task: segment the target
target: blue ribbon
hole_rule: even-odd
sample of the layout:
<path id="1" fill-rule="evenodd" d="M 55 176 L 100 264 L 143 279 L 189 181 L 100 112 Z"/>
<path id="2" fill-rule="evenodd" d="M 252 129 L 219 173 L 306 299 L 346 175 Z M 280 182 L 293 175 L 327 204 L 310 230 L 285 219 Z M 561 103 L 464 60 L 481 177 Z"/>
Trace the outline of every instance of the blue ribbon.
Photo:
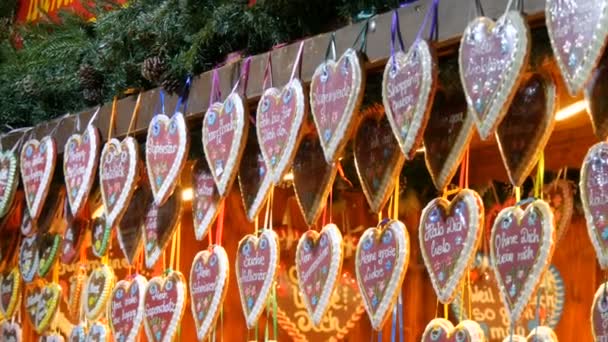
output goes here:
<path id="1" fill-rule="evenodd" d="M 182 93 L 179 98 L 176 105 L 175 112 L 175 113 L 179 112 L 180 108 L 183 104 L 183 109 L 182 113 L 185 115 L 186 114 L 189 95 L 190 86 L 191 86 L 192 77 L 193 76 L 189 75 L 186 80 L 185 86 Z M 163 111 L 164 109 L 164 103 L 163 105 Z"/>

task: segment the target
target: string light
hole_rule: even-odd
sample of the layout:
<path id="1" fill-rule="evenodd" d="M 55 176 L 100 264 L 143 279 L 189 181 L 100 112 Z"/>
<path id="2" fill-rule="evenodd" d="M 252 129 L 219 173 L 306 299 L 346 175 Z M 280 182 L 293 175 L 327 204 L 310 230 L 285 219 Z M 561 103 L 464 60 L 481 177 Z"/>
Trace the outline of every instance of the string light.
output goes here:
<path id="1" fill-rule="evenodd" d="M 556 121 L 561 121 L 567 119 L 584 111 L 587 109 L 587 104 L 588 104 L 586 100 L 580 100 L 578 101 L 573 103 L 561 109 L 557 112 L 555 117 Z"/>
<path id="2" fill-rule="evenodd" d="M 193 198 L 193 189 L 191 188 L 185 188 L 182 192 L 182 200 L 185 201 L 191 201 Z"/>

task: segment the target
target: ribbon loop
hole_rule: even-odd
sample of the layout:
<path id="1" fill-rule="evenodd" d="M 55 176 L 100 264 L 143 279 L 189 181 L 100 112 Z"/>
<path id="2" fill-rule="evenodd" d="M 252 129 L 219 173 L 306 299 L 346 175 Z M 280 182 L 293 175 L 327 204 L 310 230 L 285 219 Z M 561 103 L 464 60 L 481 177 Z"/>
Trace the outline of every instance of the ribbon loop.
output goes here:
<path id="1" fill-rule="evenodd" d="M 330 36 L 330 40 L 329 40 L 325 55 L 325 60 L 326 62 L 329 58 L 329 55 L 331 51 L 332 56 L 331 60 L 335 60 L 336 58 L 336 47 L 335 36 L 335 32 L 332 32 Z"/>
<path id="2" fill-rule="evenodd" d="M 396 37 L 398 39 L 397 41 L 399 44 L 401 51 L 405 50 L 402 36 L 400 28 L 399 17 L 398 9 L 393 11 L 391 30 L 391 56 L 394 56 L 395 50 L 395 41 Z M 392 63 L 395 63 L 394 59 Z"/>
<path id="3" fill-rule="evenodd" d="M 300 70 L 299 71 L 301 75 L 301 59 L 303 52 L 304 42 L 303 40 L 300 44 L 292 70 L 290 78 L 290 81 L 294 79 L 296 70 Z"/>
<path id="4" fill-rule="evenodd" d="M 353 48 L 356 47 L 357 43 L 359 43 L 359 48 L 358 50 L 363 53 L 367 52 L 366 51 L 367 43 L 367 35 L 369 28 L 369 21 L 371 18 L 370 16 L 365 22 L 358 34 L 353 44 Z"/>
<path id="5" fill-rule="evenodd" d="M 422 23 L 416 36 L 415 41 L 417 41 L 421 39 L 424 32 L 427 27 L 428 20 L 432 17 L 431 25 L 429 32 L 429 40 L 437 40 L 438 36 L 438 10 L 439 0 L 433 0 L 432 4 L 431 4 L 426 13 Z"/>
<path id="6" fill-rule="evenodd" d="M 180 111 L 180 107 L 184 106 L 181 113 L 185 115 L 187 111 L 187 106 L 189 97 L 189 93 L 192 80 L 192 76 L 188 75 L 186 82 L 181 95 L 179 96 L 174 113 L 178 113 Z"/>
<path id="7" fill-rule="evenodd" d="M 219 72 L 217 68 L 213 70 L 212 76 L 210 93 L 209 98 L 209 105 L 210 105 L 221 100 L 222 95 L 221 94 L 220 84 L 219 77 Z"/>
<path id="8" fill-rule="evenodd" d="M 268 86 L 272 88 L 273 86 L 273 82 L 272 61 L 272 54 L 273 53 L 269 52 L 268 53 L 263 79 L 263 90 L 266 90 Z"/>

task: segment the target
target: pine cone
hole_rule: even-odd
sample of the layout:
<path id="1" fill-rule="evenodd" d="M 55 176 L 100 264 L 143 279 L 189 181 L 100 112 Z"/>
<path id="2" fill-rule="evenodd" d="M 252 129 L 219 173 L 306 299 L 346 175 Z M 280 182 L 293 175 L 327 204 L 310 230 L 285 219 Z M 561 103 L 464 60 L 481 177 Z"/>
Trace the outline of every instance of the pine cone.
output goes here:
<path id="1" fill-rule="evenodd" d="M 164 60 L 157 56 L 153 56 L 155 57 L 150 57 L 145 59 L 142 64 L 141 71 L 142 76 L 147 80 L 153 83 L 153 84 L 157 84 L 161 81 L 162 77 L 166 70 L 166 66 Z"/>
<path id="2" fill-rule="evenodd" d="M 80 84 L 82 89 L 92 90 L 101 88 L 103 84 L 103 77 L 99 71 L 89 64 L 81 64 L 79 71 L 79 78 Z"/>
<path id="3" fill-rule="evenodd" d="M 19 83 L 19 85 L 24 94 L 29 97 L 33 97 L 33 96 L 37 95 L 37 89 L 34 81 L 32 76 L 31 75 L 27 75 L 21 79 Z"/>
<path id="4" fill-rule="evenodd" d="M 103 92 L 101 88 L 91 89 L 84 88 L 82 92 L 82 95 L 85 100 L 86 101 L 92 104 L 99 104 L 103 102 Z"/>
<path id="5" fill-rule="evenodd" d="M 168 73 L 164 73 L 162 77 L 161 85 L 164 89 L 164 90 L 170 94 L 178 94 L 181 92 L 182 86 L 182 82 Z"/>

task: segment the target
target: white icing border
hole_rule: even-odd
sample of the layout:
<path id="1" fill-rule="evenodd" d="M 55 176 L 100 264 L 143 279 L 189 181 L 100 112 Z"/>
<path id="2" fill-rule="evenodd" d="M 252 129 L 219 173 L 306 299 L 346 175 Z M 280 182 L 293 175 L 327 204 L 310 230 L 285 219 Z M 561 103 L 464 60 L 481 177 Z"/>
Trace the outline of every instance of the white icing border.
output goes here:
<path id="1" fill-rule="evenodd" d="M 21 243 L 19 254 L 19 268 L 21 275 L 22 279 L 27 283 L 32 282 L 34 278 L 37 273 L 39 266 L 39 257 L 38 248 L 34 248 L 32 252 L 33 252 L 32 263 L 31 268 L 28 272 L 24 272 L 23 267 L 23 263 L 22 256 L 24 252 L 24 248 L 26 241 L 33 246 L 37 243 L 37 234 L 32 234 L 34 235 L 28 237 L 24 237 Z"/>
<path id="2" fill-rule="evenodd" d="M 267 198 L 269 194 L 269 191 L 273 182 L 272 177 L 272 173 L 268 171 L 268 167 L 266 172 L 259 187 L 256 193 L 255 198 L 250 207 L 246 206 L 245 197 L 243 194 L 243 180 L 239 172 L 238 180 L 239 186 L 241 193 L 241 198 L 246 212 L 246 216 L 249 221 L 253 222 L 261 209 Z"/>
<path id="3" fill-rule="evenodd" d="M 92 271 L 87 280 L 83 291 L 85 300 L 84 303 L 84 310 L 86 318 L 90 320 L 97 320 L 104 312 L 114 286 L 115 276 L 112 268 L 107 265 L 102 264 L 102 265 Z M 96 274 L 100 274 L 104 276 L 105 281 L 100 291 L 98 300 L 93 307 L 89 307 L 88 298 L 90 284 Z"/>
<path id="4" fill-rule="evenodd" d="M 409 234 L 405 225 L 400 221 L 392 220 L 383 227 L 371 227 L 364 231 L 360 238 L 356 249 L 355 262 L 355 269 L 358 288 L 361 293 L 362 301 L 373 328 L 376 330 L 381 330 L 386 320 L 389 316 L 397 298 L 401 290 L 402 283 L 408 267 L 410 254 L 410 243 Z M 370 237 L 375 241 L 379 238 L 377 236 L 387 230 L 393 231 L 392 232 L 397 244 L 397 255 L 395 264 L 389 281 L 385 289 L 384 296 L 380 301 L 375 314 L 367 301 L 367 296 L 363 293 L 365 290 L 362 285 L 363 283 L 358 265 L 359 256 L 364 242 Z"/>
<path id="5" fill-rule="evenodd" d="M 319 326 L 322 319 L 329 306 L 331 298 L 337 283 L 338 276 L 342 267 L 343 259 L 343 254 L 342 235 L 336 224 L 330 223 L 322 228 L 321 232 L 310 230 L 302 235 L 299 240 L 296 251 L 296 269 L 298 277 L 298 286 L 300 290 L 300 295 L 305 305 L 311 319 L 315 326 Z M 303 284 L 300 281 L 301 267 L 299 262 L 302 248 L 310 233 L 312 233 L 315 243 L 323 233 L 327 233 L 329 239 L 332 256 L 328 273 L 327 279 L 321 292 L 320 298 L 315 310 L 312 309 L 308 298 L 305 293 Z"/>
<path id="6" fill-rule="evenodd" d="M 108 300 L 107 309 L 108 324 L 114 338 L 118 337 L 117 336 L 114 328 L 112 310 L 113 299 L 117 290 L 122 288 L 125 293 L 129 290 L 133 283 L 136 283 L 138 287 L 139 299 L 139 305 L 135 316 L 133 319 L 133 326 L 126 337 L 125 341 L 135 341 L 141 329 L 143 321 L 144 311 L 144 302 L 145 292 L 147 285 L 147 279 L 140 274 L 136 274 L 131 281 L 123 280 L 118 281 L 114 287 Z"/>
<path id="7" fill-rule="evenodd" d="M 470 189 L 463 189 L 450 201 L 440 197 L 434 199 L 423 209 L 420 220 L 418 232 L 420 248 L 422 256 L 434 289 L 440 302 L 446 304 L 451 302 L 456 295 L 459 286 L 464 278 L 467 270 L 473 261 L 477 247 L 481 239 L 481 234 L 483 230 L 484 211 L 483 202 L 477 193 Z M 425 223 L 430 212 L 437 207 L 441 207 L 444 213 L 454 203 L 461 199 L 467 206 L 469 226 L 467 228 L 468 232 L 459 256 L 454 265 L 453 273 L 449 274 L 444 286 L 441 287 L 435 273 L 432 269 L 431 259 L 428 255 L 424 247 Z"/>
<path id="8" fill-rule="evenodd" d="M 19 182 L 19 178 L 17 170 L 18 166 L 18 162 L 17 157 L 14 152 L 9 150 L 5 151 L 0 150 L 0 160 L 8 159 L 9 163 L 8 176 L 8 180 L 5 191 L 4 196 L 0 196 L 0 218 L 4 217 L 8 212 L 12 205 L 14 198 Z"/>
<path id="9" fill-rule="evenodd" d="M 2 284 L 5 278 L 7 278 L 12 275 L 13 279 L 13 287 L 10 293 L 10 300 L 7 308 L 4 307 L 0 299 L 0 312 L 2 313 L 2 317 L 6 319 L 11 319 L 16 309 L 20 304 L 22 288 L 20 271 L 18 266 L 14 266 L 8 274 L 0 274 L 0 284 Z M 0 286 L 0 298 L 4 297 L 3 287 Z"/>
<path id="10" fill-rule="evenodd" d="M 86 327 L 84 323 L 80 323 L 78 324 L 73 326 L 69 336 L 67 340 L 71 342 L 75 339 L 77 339 L 77 341 L 82 342 L 83 340 L 79 337 L 84 337 L 85 342 L 87 337 L 87 332 Z M 80 334 L 81 331 L 83 335 Z M 74 335 L 75 333 L 79 335 Z"/>
<path id="11" fill-rule="evenodd" d="M 603 54 L 605 44 L 608 37 L 608 1 L 604 0 L 602 4 L 597 4 L 596 9 L 603 9 L 599 16 L 597 25 L 594 30 L 590 46 L 585 49 L 583 55 L 583 59 L 575 70 L 574 75 L 570 75 L 566 66 L 560 54 L 555 51 L 562 48 L 554 41 L 554 33 L 550 12 L 551 0 L 545 1 L 545 23 L 554 56 L 565 84 L 566 84 L 569 94 L 573 97 L 579 93 L 586 83 Z M 587 25 L 592 23 L 579 23 Z"/>
<path id="12" fill-rule="evenodd" d="M 269 88 L 265 90 L 258 103 L 256 114 L 256 123 L 262 109 L 264 98 L 268 96 L 274 98 L 278 97 L 282 101 L 281 95 L 285 89 L 291 89 L 293 92 L 293 99 L 296 105 L 293 123 L 289 128 L 289 137 L 277 164 L 274 168 L 271 165 L 271 158 L 261 146 L 263 145 L 260 142 L 260 149 L 266 165 L 267 170 L 270 170 L 274 184 L 277 185 L 282 182 L 283 175 L 287 172 L 297 150 L 297 147 L 302 137 L 303 122 L 306 114 L 306 97 L 300 79 L 294 78 L 282 88 Z M 262 141 L 262 134 L 260 126 L 256 124 L 256 134 L 258 138 L 258 142 Z"/>
<path id="13" fill-rule="evenodd" d="M 105 220 L 106 225 L 113 227 L 119 218 L 126 209 L 127 203 L 131 200 L 136 180 L 139 157 L 137 147 L 137 143 L 135 139 L 127 135 L 121 142 L 117 138 L 113 138 L 105 144 L 101 153 L 101 157 L 100 164 L 102 163 L 106 153 L 110 153 L 109 149 L 113 146 L 115 150 L 122 151 L 122 143 L 126 147 L 130 160 L 125 183 L 123 188 L 118 197 L 115 205 L 112 211 L 108 213 L 107 200 L 103 185 L 103 179 L 104 169 L 102 164 L 99 168 L 99 174 L 100 190 L 104 206 Z"/>
<path id="14" fill-rule="evenodd" d="M 549 266 L 551 258 L 553 254 L 555 237 L 555 230 L 553 224 L 553 214 L 548 204 L 542 200 L 535 200 L 524 210 L 517 206 L 507 207 L 501 210 L 497 216 L 494 222 L 491 233 L 490 252 L 490 263 L 495 275 L 501 299 L 511 322 L 518 322 L 520 317 L 541 280 L 542 276 Z M 512 215 L 513 218 L 520 222 L 524 216 L 534 209 L 538 210 L 540 213 L 542 232 L 542 240 L 532 268 L 526 278 L 515 303 L 511 303 L 508 293 L 498 268 L 494 241 L 497 233 L 501 228 L 501 224 L 504 218 Z"/>
<path id="15" fill-rule="evenodd" d="M 99 156 L 100 142 L 101 140 L 99 132 L 94 126 L 88 125 L 84 134 L 79 134 L 74 134 L 69 137 L 64 146 L 64 156 L 70 156 L 70 145 L 73 140 L 78 141 L 82 145 L 82 139 L 85 133 L 88 134 L 91 148 L 88 160 L 85 167 L 85 173 L 82 175 L 83 183 L 77 190 L 77 194 L 72 202 L 70 194 L 71 189 L 66 174 L 67 164 L 68 160 L 64 157 L 63 162 L 64 181 L 67 193 L 66 195 L 72 215 L 76 216 L 88 198 L 94 182 L 94 175 L 98 164 Z"/>
<path id="16" fill-rule="evenodd" d="M 589 204 L 586 184 L 588 179 L 588 168 L 592 166 L 593 161 L 592 160 L 594 156 L 602 152 L 602 151 L 608 153 L 608 142 L 602 141 L 592 146 L 588 151 L 583 160 L 580 177 L 579 186 L 580 196 L 586 222 L 587 231 L 595 251 L 597 258 L 602 269 L 608 269 L 608 251 L 605 251 L 598 235 L 597 228 L 594 223 L 593 216 Z"/>
<path id="17" fill-rule="evenodd" d="M 204 341 L 215 325 L 218 315 L 228 289 L 229 269 L 229 261 L 225 249 L 221 246 L 217 245 L 213 245 L 211 253 L 208 249 L 200 251 L 194 258 L 191 267 L 189 280 L 190 294 L 190 300 L 192 316 L 195 323 L 196 330 L 199 341 Z M 194 279 L 194 266 L 199 258 L 207 262 L 212 253 L 218 256 L 218 272 L 217 281 L 207 315 L 203 321 L 199 323 L 196 313 L 196 303 L 193 297 L 192 284 L 192 279 Z"/>
<path id="18" fill-rule="evenodd" d="M 163 288 L 167 279 L 173 278 L 176 287 L 177 297 L 174 312 L 168 327 L 166 328 L 164 337 L 160 342 L 171 342 L 177 332 L 185 309 L 184 305 L 185 303 L 186 287 L 184 278 L 180 271 L 173 271 L 167 276 L 157 276 L 149 280 L 145 292 L 146 294 L 152 284 L 155 284 L 161 288 Z M 147 320 L 144 309 L 144 324 L 146 335 L 149 340 L 156 341 L 154 334 Z M 145 295 L 144 297 L 144 308 L 145 306 Z"/>
<path id="19" fill-rule="evenodd" d="M 417 39 L 410 47 L 407 53 L 400 50 L 395 52 L 394 56 L 391 56 L 387 62 L 383 75 L 382 86 L 382 100 L 386 115 L 391 127 L 393 134 L 399 143 L 402 153 L 408 160 L 412 160 L 415 154 L 417 148 L 422 139 L 426 125 L 431 113 L 432 105 L 432 101 L 434 97 L 437 80 L 437 65 L 436 60 L 427 41 L 423 39 Z M 403 110 L 399 113 L 393 113 L 389 100 L 387 87 L 391 72 L 395 66 L 397 73 L 401 70 L 414 54 L 418 55 L 418 61 L 421 65 L 421 82 L 419 95 L 413 107 L 413 114 L 410 126 L 405 137 L 401 136 L 401 127 L 395 122 L 395 117 L 405 115 Z"/>
<path id="20" fill-rule="evenodd" d="M 467 335 L 466 341 L 473 342 L 485 342 L 485 335 L 483 330 L 477 322 L 470 320 L 463 320 L 455 327 L 449 320 L 442 318 L 435 318 L 428 323 L 422 335 L 422 341 L 432 341 L 433 339 L 429 335 L 438 327 L 450 337 L 460 331 L 465 331 Z"/>
<path id="21" fill-rule="evenodd" d="M 15 342 L 22 342 L 22 329 L 20 324 L 16 322 L 7 320 L 5 320 L 0 326 L 0 328 L 2 335 L 1 337 L 3 337 L 4 331 L 4 329 L 9 328 L 14 329 L 14 330 L 16 334 L 17 341 Z"/>
<path id="22" fill-rule="evenodd" d="M 42 293 L 48 289 L 53 292 L 53 296 L 48 302 L 44 302 L 43 306 L 47 307 L 47 314 L 40 321 L 32 322 L 34 326 L 34 330 L 39 334 L 41 334 L 46 331 L 48 327 L 55 318 L 59 309 L 60 304 L 59 302 L 61 298 L 62 293 L 62 289 L 60 285 L 55 283 L 48 283 L 41 279 L 39 288 L 37 286 L 38 291 L 37 295 L 42 297 Z M 40 306 L 41 301 L 39 299 L 36 303 L 35 311 L 36 310 L 34 319 L 37 319 L 38 317 L 37 313 Z M 30 313 L 27 313 L 31 321 L 31 317 L 32 318 Z M 54 305 L 46 305 L 51 302 Z M 27 306 L 26 309 L 27 312 Z"/>
<path id="23" fill-rule="evenodd" d="M 217 216 L 219 207 L 224 199 L 219 193 L 217 189 L 217 185 L 213 182 L 213 191 L 217 192 L 218 202 L 210 201 L 210 206 L 208 210 L 206 210 L 205 214 L 199 224 L 197 224 L 196 216 L 195 203 L 198 201 L 197 196 L 197 187 L 195 178 L 196 176 L 195 168 L 199 167 L 204 168 L 204 166 L 199 166 L 198 163 L 203 163 L 208 164 L 206 159 L 200 159 L 195 162 L 192 171 L 192 181 L 193 199 L 192 204 L 193 208 L 192 212 L 193 224 L 195 235 L 195 239 L 199 241 L 203 240 Z M 207 169 L 213 180 L 213 175 L 210 170 L 209 166 L 207 165 Z"/>
<path id="24" fill-rule="evenodd" d="M 183 114 L 177 111 L 171 118 L 163 114 L 158 114 L 152 117 L 148 127 L 145 149 L 145 161 L 148 178 L 155 202 L 158 206 L 164 204 L 167 199 L 174 190 L 182 169 L 185 163 L 186 155 L 186 150 L 189 143 L 189 135 Z M 170 125 L 172 121 L 176 123 L 177 131 L 179 138 L 178 150 L 175 154 L 175 160 L 170 168 L 166 178 L 163 180 L 162 185 L 158 188 L 155 181 L 148 155 L 149 150 L 148 145 L 152 135 L 152 129 L 156 122 L 161 122 L 164 124 Z"/>
<path id="25" fill-rule="evenodd" d="M 316 128 L 326 161 L 330 164 L 334 162 L 338 159 L 340 153 L 344 148 L 347 142 L 355 122 L 355 114 L 362 100 L 365 87 L 364 71 L 361 65 L 361 61 L 356 51 L 352 48 L 347 48 L 337 61 L 328 59 L 317 66 L 312 77 L 310 87 L 310 106 L 314 123 Z M 320 129 L 314 110 L 315 106 L 315 98 L 313 95 L 313 90 L 317 81 L 321 76 L 326 65 L 333 69 L 339 68 L 343 58 L 349 58 L 352 74 L 352 88 L 349 95 L 348 100 L 343 112 L 341 113 L 339 122 L 328 143 L 326 142 Z"/>
<path id="26" fill-rule="evenodd" d="M 525 20 L 519 11 L 510 10 L 495 21 L 487 17 L 477 17 L 468 24 L 463 34 L 461 39 L 458 58 L 459 62 L 460 78 L 470 112 L 474 113 L 473 117 L 475 122 L 481 139 L 486 140 L 496 128 L 508 110 L 511 101 L 516 92 L 523 73 L 523 68 L 527 63 L 528 57 L 530 50 L 530 37 L 529 29 Z M 508 25 L 514 28 L 517 33 L 515 36 L 515 46 L 512 56 L 510 65 L 504 69 L 501 75 L 499 83 L 486 106 L 487 113 L 480 122 L 480 116 L 484 113 L 477 113 L 474 104 L 468 91 L 467 84 L 463 72 L 463 52 L 462 48 L 471 33 L 472 28 L 476 27 L 481 22 L 486 28 L 491 29 L 499 24 Z"/>
<path id="27" fill-rule="evenodd" d="M 87 334 L 86 341 L 87 342 L 99 342 L 97 341 L 92 339 L 92 334 L 96 332 L 94 329 L 99 329 L 99 332 L 101 332 L 100 337 L 101 341 L 109 341 L 110 337 L 108 333 L 108 329 L 110 329 L 105 325 L 98 321 L 95 321 L 90 327 Z"/>
<path id="28" fill-rule="evenodd" d="M 28 146 L 33 145 L 37 150 L 43 144 L 47 145 L 45 150 L 46 152 L 46 162 L 40 184 L 33 201 L 30 201 L 27 188 L 28 186 L 24 180 L 23 184 L 26 193 L 25 197 L 32 220 L 35 221 L 39 216 L 48 193 L 54 173 L 54 168 L 56 161 L 56 144 L 54 138 L 50 136 L 45 136 L 42 140 L 32 139 L 28 140 L 23 146 L 21 150 L 21 160 L 25 159 L 24 155 Z M 24 168 L 23 163 L 20 163 L 22 178 L 23 180 Z"/>
<path id="29" fill-rule="evenodd" d="M 592 329 L 591 329 L 594 340 L 595 341 L 597 340 L 597 336 L 595 334 L 596 329 L 595 328 L 595 323 L 593 318 L 595 310 L 596 310 L 596 306 L 599 300 L 605 295 L 608 288 L 608 282 L 599 285 L 598 289 L 596 290 L 592 304 L 590 315 L 591 325 Z"/>
<path id="30" fill-rule="evenodd" d="M 242 238 L 238 244 L 236 251 L 235 265 L 235 269 L 242 308 L 246 321 L 248 329 L 254 328 L 263 310 L 266 306 L 268 297 L 275 281 L 278 267 L 278 262 L 280 255 L 278 235 L 272 230 L 262 228 L 260 237 L 250 234 Z M 238 262 L 240 255 L 241 245 L 245 243 L 251 242 L 258 246 L 259 242 L 264 236 L 269 243 L 270 253 L 269 267 L 266 273 L 264 281 L 259 293 L 249 314 L 247 314 L 247 303 L 244 297 L 244 289 L 241 284 L 240 278 L 241 276 Z"/>
<path id="31" fill-rule="evenodd" d="M 232 184 L 238 172 L 238 168 L 247 141 L 248 129 L 247 113 L 241 97 L 238 93 L 233 92 L 222 102 L 216 102 L 210 105 L 205 114 L 202 127 L 202 139 L 203 147 L 208 165 L 217 187 L 218 192 L 221 197 L 225 196 L 229 191 Z M 223 171 L 221 175 L 216 175 L 214 166 L 209 156 L 210 152 L 208 145 L 208 138 L 206 133 L 207 129 L 207 122 L 206 118 L 209 112 L 220 112 L 228 101 L 232 101 L 234 108 L 231 114 L 234 116 L 233 123 L 233 139 L 228 157 Z"/>
<path id="32" fill-rule="evenodd" d="M 53 332 L 48 334 L 42 335 L 40 336 L 38 341 L 41 342 L 63 342 L 65 341 L 62 335 L 58 333 Z"/>

